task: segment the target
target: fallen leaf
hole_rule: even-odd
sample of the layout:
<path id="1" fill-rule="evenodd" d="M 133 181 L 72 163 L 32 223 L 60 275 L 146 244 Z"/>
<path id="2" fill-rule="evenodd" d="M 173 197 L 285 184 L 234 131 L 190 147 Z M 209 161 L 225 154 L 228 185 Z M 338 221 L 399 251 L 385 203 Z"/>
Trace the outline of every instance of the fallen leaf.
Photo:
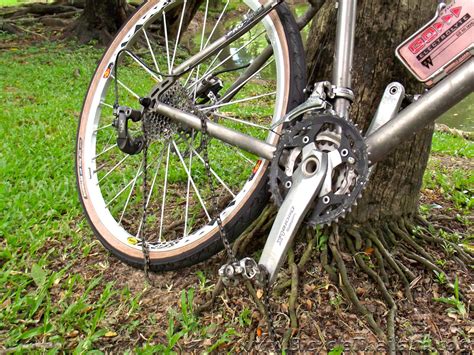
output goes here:
<path id="1" fill-rule="evenodd" d="M 371 247 L 367 247 L 369 248 L 366 248 L 364 252 L 366 253 L 364 254 L 371 255 L 374 253 L 375 249 Z"/>
<path id="2" fill-rule="evenodd" d="M 256 292 L 257 298 L 260 299 L 263 297 L 263 293 L 264 293 L 262 289 L 258 289 Z"/>
<path id="3" fill-rule="evenodd" d="M 259 326 L 256 331 L 257 333 L 257 337 L 261 337 L 262 335 L 262 330 Z"/>
<path id="4" fill-rule="evenodd" d="M 453 313 L 449 312 L 451 313 L 448 313 L 448 317 L 449 317 L 455 320 L 458 320 L 458 318 L 457 314 Z M 458 330 L 454 331 L 455 332 Z"/>
<path id="5" fill-rule="evenodd" d="M 79 314 L 84 314 L 90 312 L 93 308 L 92 306 L 88 306 L 79 312 L 81 313 Z"/>
<path id="6" fill-rule="evenodd" d="M 112 338 L 117 336 L 118 334 L 116 332 L 112 331 L 109 331 L 103 336 L 107 338 Z"/>
<path id="7" fill-rule="evenodd" d="M 78 336 L 79 335 L 79 331 L 75 330 L 74 330 L 69 333 L 65 335 L 65 338 L 74 338 Z"/>
<path id="8" fill-rule="evenodd" d="M 306 302 L 306 307 L 309 312 L 312 308 L 312 301 L 309 299 L 307 299 Z"/>
<path id="9" fill-rule="evenodd" d="M 307 294 L 314 291 L 316 288 L 317 287 L 313 284 L 305 284 L 304 287 L 304 293 Z"/>

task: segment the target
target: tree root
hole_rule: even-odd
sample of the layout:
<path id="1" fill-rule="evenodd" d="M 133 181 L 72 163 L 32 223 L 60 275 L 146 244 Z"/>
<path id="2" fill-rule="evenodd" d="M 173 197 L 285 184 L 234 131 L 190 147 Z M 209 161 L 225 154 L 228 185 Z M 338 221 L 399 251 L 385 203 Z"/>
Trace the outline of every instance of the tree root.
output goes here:
<path id="1" fill-rule="evenodd" d="M 296 260 L 295 249 L 288 251 L 288 277 L 281 280 L 273 289 L 274 295 L 279 296 L 290 288 L 288 312 L 291 325 L 282 338 L 282 349 L 287 349 L 292 337 L 299 331 L 297 313 L 298 295 L 301 273 L 312 257 L 317 243 L 320 248 L 319 258 L 322 267 L 334 283 L 339 285 L 340 291 L 358 314 L 363 317 L 376 336 L 387 341 L 388 352 L 392 354 L 396 353 L 396 329 L 395 325 L 397 306 L 393 294 L 389 288 L 394 274 L 398 275 L 398 279 L 403 284 L 405 296 L 409 302 L 414 302 L 410 284 L 417 278 L 406 260 L 415 261 L 428 271 L 444 272 L 435 262 L 436 258 L 429 253 L 424 244 L 442 245 L 448 242 L 456 252 L 455 257 L 462 263 L 472 262 L 473 258 L 470 253 L 454 243 L 445 240 L 430 233 L 428 221 L 420 221 L 422 228 L 413 224 L 419 220 L 402 219 L 377 226 L 355 226 L 343 227 L 334 226 L 327 231 L 329 236 L 326 247 L 318 244 L 320 232 L 305 228 L 300 235 L 306 239 L 305 249 L 298 248 L 299 261 Z M 385 331 L 359 297 L 350 279 L 350 275 L 347 267 L 349 262 L 348 254 L 352 255 L 356 268 L 372 280 L 387 308 Z M 261 218 L 257 219 L 233 245 L 234 252 L 243 255 L 257 235 L 267 232 L 275 212 L 274 208 L 267 208 L 262 213 Z M 196 309 L 198 314 L 209 309 L 223 289 L 223 282 L 219 279 L 209 301 Z M 245 285 L 261 313 L 265 315 L 265 308 L 252 284 L 246 280 Z"/>
<path id="2" fill-rule="evenodd" d="M 291 290 L 289 300 L 290 328 L 286 332 L 283 338 L 282 345 L 282 349 L 287 349 L 289 342 L 291 338 L 298 330 L 298 323 L 296 311 L 296 305 L 298 296 L 298 292 L 299 274 L 298 266 L 295 262 L 293 249 L 291 248 L 288 253 L 288 261 L 289 267 L 291 271 Z"/>
<path id="3" fill-rule="evenodd" d="M 329 246 L 336 263 L 339 273 L 341 280 L 341 288 L 343 288 L 349 299 L 355 308 L 367 321 L 369 325 L 372 329 L 379 337 L 384 338 L 384 332 L 375 320 L 372 313 L 362 304 L 358 298 L 354 289 L 350 281 L 348 276 L 346 267 L 339 250 L 338 242 L 340 238 L 337 224 L 333 228 L 333 232 L 329 239 Z"/>
<path id="4" fill-rule="evenodd" d="M 275 213 L 275 208 L 272 206 L 267 206 L 262 213 L 244 232 L 234 243 L 232 248 L 235 255 L 240 254 L 258 233 L 265 230 L 268 220 L 272 220 Z M 210 299 L 203 304 L 196 307 L 196 311 L 195 312 L 197 316 L 211 309 L 217 299 L 224 289 L 224 284 L 222 278 L 219 279 L 211 295 Z M 264 311 L 263 305 L 256 296 L 256 292 L 250 283 L 246 283 L 246 287 L 255 299 L 260 311 L 264 314 L 263 309 Z"/>
<path id="5" fill-rule="evenodd" d="M 430 233 L 428 229 L 428 222 L 420 223 L 426 228 L 414 227 L 412 219 L 403 219 L 374 227 L 370 225 L 364 226 L 350 226 L 346 228 L 334 226 L 329 239 L 329 250 L 321 252 L 320 259 L 325 270 L 335 271 L 339 276 L 339 282 L 340 290 L 358 313 L 362 315 L 376 335 L 387 340 L 388 349 L 389 353 L 396 353 L 395 326 L 397 307 L 394 297 L 388 287 L 390 279 L 389 274 L 396 273 L 403 284 L 406 298 L 413 303 L 413 296 L 411 290 L 411 283 L 416 279 L 416 275 L 409 268 L 409 264 L 405 259 L 417 262 L 427 270 L 442 273 L 442 269 L 434 262 L 435 258 L 422 244 L 429 243 L 439 245 L 445 243 L 454 244 Z M 347 251 L 352 255 L 356 266 L 374 282 L 388 310 L 385 333 L 368 310 L 359 299 L 350 280 L 346 265 L 347 261 L 342 257 Z M 452 245 L 458 261 L 463 263 L 472 262 L 472 257 L 468 251 L 457 245 Z M 335 269 L 329 265 L 335 263 Z M 451 288 L 452 284 L 446 286 Z"/>

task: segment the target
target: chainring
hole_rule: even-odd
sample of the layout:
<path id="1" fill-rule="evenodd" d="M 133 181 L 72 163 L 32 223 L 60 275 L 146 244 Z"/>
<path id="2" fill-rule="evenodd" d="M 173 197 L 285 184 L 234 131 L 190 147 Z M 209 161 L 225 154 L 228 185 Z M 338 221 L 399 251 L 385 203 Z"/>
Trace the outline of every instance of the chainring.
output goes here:
<path id="1" fill-rule="evenodd" d="M 301 153 L 304 146 L 315 143 L 317 148 L 322 152 L 328 153 L 334 150 L 338 150 L 343 163 L 329 171 L 331 178 L 326 180 L 320 194 L 313 203 L 305 221 L 308 224 L 312 226 L 330 224 L 339 218 L 343 218 L 361 196 L 361 194 L 367 183 L 369 174 L 368 154 L 366 145 L 362 136 L 358 129 L 351 122 L 331 114 L 308 113 L 304 119 L 288 129 L 281 138 L 270 167 L 269 185 L 273 201 L 277 206 L 281 206 L 293 183 L 293 173 L 301 162 Z"/>

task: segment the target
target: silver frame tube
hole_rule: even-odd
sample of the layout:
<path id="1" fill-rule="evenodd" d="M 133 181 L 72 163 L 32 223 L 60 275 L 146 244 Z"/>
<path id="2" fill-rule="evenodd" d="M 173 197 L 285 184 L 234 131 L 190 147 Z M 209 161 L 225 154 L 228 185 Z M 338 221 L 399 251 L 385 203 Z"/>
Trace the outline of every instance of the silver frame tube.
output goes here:
<path id="1" fill-rule="evenodd" d="M 344 88 L 351 88 L 352 82 L 352 78 L 351 74 L 353 61 L 357 7 L 357 0 L 338 0 L 338 11 L 336 41 L 335 56 L 333 70 L 333 85 Z M 336 98 L 334 108 L 338 115 L 347 119 L 349 118 L 349 111 L 351 103 L 347 98 Z"/>
<path id="2" fill-rule="evenodd" d="M 370 155 L 371 162 L 375 163 L 384 159 L 388 153 L 408 138 L 412 134 L 435 120 L 442 114 L 458 103 L 474 91 L 474 59 L 471 59 L 442 81 L 416 102 L 407 107 L 391 120 L 367 137 L 366 141 Z M 215 123 L 211 121 L 207 121 L 209 135 L 244 150 L 257 155 L 262 158 L 268 160 L 272 159 L 276 148 L 265 142 L 250 136 Z M 182 111 L 162 103 L 158 103 L 156 111 L 161 114 L 197 130 L 201 130 L 201 119 L 196 115 Z"/>
<path id="3" fill-rule="evenodd" d="M 238 147 L 248 152 L 255 154 L 264 159 L 268 160 L 272 160 L 276 148 L 272 145 L 253 137 L 207 120 L 207 131 L 210 136 L 216 138 L 234 146 Z M 182 111 L 171 106 L 162 103 L 158 103 L 154 108 L 156 112 L 179 122 L 187 126 L 196 130 L 200 130 L 202 126 L 201 119 L 196 115 Z"/>
<path id="4" fill-rule="evenodd" d="M 391 150 L 393 150 L 417 131 L 432 122 L 442 114 L 458 103 L 474 91 L 474 58 L 472 58 L 438 84 L 421 98 L 414 103 L 410 105 L 391 120 L 373 133 L 366 139 L 371 162 L 374 163 L 383 160 Z"/>

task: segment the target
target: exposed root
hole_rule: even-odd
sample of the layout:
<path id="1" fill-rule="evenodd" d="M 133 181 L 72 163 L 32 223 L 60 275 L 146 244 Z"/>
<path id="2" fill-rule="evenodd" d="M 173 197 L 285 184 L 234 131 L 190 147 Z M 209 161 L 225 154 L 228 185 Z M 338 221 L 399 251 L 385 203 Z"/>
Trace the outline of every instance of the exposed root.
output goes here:
<path id="1" fill-rule="evenodd" d="M 260 217 L 255 220 L 234 243 L 232 248 L 235 255 L 237 255 L 243 251 L 246 247 L 255 237 L 259 233 L 265 231 L 265 227 L 269 219 L 272 220 L 272 218 L 275 213 L 275 209 L 272 205 L 265 208 Z M 219 279 L 211 295 L 210 299 L 203 304 L 196 307 L 195 315 L 199 315 L 211 309 L 222 292 L 224 288 L 224 284 L 222 278 Z M 256 296 L 256 292 L 249 282 L 246 286 L 256 301 L 260 311 L 264 313 L 263 305 Z"/>
<path id="2" fill-rule="evenodd" d="M 217 284 L 216 284 L 209 300 L 203 304 L 196 307 L 195 308 L 195 312 L 196 316 L 198 316 L 202 314 L 202 313 L 210 310 L 214 304 L 216 299 L 222 293 L 224 285 L 224 284 L 221 277 L 218 281 Z"/>
<path id="3" fill-rule="evenodd" d="M 282 338 L 282 349 L 288 349 L 292 337 L 299 332 L 297 310 L 301 273 L 312 258 L 317 244 L 320 248 L 318 256 L 322 267 L 334 283 L 339 285 L 339 290 L 355 311 L 363 317 L 376 336 L 387 341 L 388 351 L 391 355 L 396 353 L 396 323 L 397 305 L 390 287 L 395 273 L 403 285 L 405 296 L 409 302 L 413 302 L 411 284 L 417 277 L 410 267 L 408 260 L 416 262 L 428 271 L 444 272 L 435 262 L 436 258 L 432 256 L 426 246 L 428 244 L 439 246 L 449 243 L 455 251 L 454 260 L 463 263 L 472 263 L 473 257 L 470 253 L 454 243 L 445 240 L 431 233 L 427 221 L 420 222 L 423 227 L 413 225 L 413 221 L 407 219 L 376 226 L 351 226 L 346 228 L 335 226 L 325 232 L 329 235 L 327 246 L 318 244 L 321 232 L 310 229 L 303 229 L 301 236 L 306 239 L 305 249 L 299 251 L 299 260 L 297 260 L 293 248 L 288 253 L 288 278 L 281 280 L 273 289 L 274 294 L 280 295 L 290 288 L 288 313 L 291 325 Z M 374 283 L 387 309 L 385 330 L 359 297 L 351 281 L 348 269 L 350 253 L 358 270 L 368 276 Z M 265 234 L 273 222 L 275 208 L 267 208 L 234 244 L 233 251 L 239 254 L 248 254 L 249 245 L 260 234 Z M 197 309 L 198 314 L 210 308 L 223 289 L 223 282 L 219 280 L 209 300 Z M 245 285 L 256 304 L 261 314 L 265 314 L 265 308 L 253 284 L 246 280 Z"/>
<path id="4" fill-rule="evenodd" d="M 357 296 L 353 286 L 350 281 L 348 276 L 346 267 L 339 250 L 338 242 L 340 238 L 337 224 L 333 228 L 333 232 L 329 239 L 329 246 L 336 263 L 339 273 L 341 280 L 341 288 L 343 288 L 349 299 L 357 311 L 359 313 L 366 319 L 369 325 L 372 329 L 379 337 L 384 338 L 384 333 L 373 317 L 373 315 L 360 301 Z"/>
<path id="5" fill-rule="evenodd" d="M 288 344 L 291 338 L 298 330 L 298 323 L 296 311 L 296 306 L 298 295 L 299 272 L 297 264 L 295 262 L 293 249 L 290 249 L 288 253 L 288 261 L 289 267 L 291 271 L 291 290 L 289 300 L 290 328 L 286 332 L 283 338 L 282 345 L 282 349 L 288 349 Z"/>
<path id="6" fill-rule="evenodd" d="M 374 280 L 385 301 L 390 308 L 389 315 L 387 321 L 387 328 L 388 338 L 389 352 L 394 355 L 396 351 L 395 326 L 395 318 L 397 307 L 393 298 L 390 294 L 386 287 L 386 284 L 379 275 L 366 264 L 361 254 L 356 252 L 352 243 L 351 239 L 346 239 L 346 242 L 350 250 L 353 254 L 357 263 L 362 270 L 370 277 Z"/>

